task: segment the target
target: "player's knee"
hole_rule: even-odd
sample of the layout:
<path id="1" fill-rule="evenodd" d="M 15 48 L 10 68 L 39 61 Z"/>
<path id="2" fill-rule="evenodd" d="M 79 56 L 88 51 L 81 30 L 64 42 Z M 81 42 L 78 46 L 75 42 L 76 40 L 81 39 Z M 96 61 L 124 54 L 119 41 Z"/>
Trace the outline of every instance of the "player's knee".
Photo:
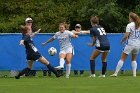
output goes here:
<path id="1" fill-rule="evenodd" d="M 66 64 L 70 64 L 71 62 L 70 61 L 66 61 Z"/>
<path id="2" fill-rule="evenodd" d="M 43 57 L 42 56 L 39 60 L 40 62 L 46 65 L 50 64 L 48 63 L 50 62 L 46 61 L 48 60 Z"/>
<path id="3" fill-rule="evenodd" d="M 65 61 L 64 58 L 60 58 L 60 62 L 64 62 Z"/>

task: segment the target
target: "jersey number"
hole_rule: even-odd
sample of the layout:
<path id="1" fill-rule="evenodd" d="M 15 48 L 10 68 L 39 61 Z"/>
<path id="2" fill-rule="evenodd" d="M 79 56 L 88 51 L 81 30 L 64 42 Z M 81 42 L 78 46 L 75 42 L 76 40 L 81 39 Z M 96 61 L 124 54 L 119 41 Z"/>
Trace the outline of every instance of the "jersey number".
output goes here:
<path id="1" fill-rule="evenodd" d="M 36 47 L 33 46 L 35 45 L 31 45 L 31 46 L 35 53 L 36 52 L 38 51 Z"/>
<path id="2" fill-rule="evenodd" d="M 97 30 L 99 31 L 100 35 L 106 35 L 106 33 L 104 29 L 105 28 L 98 28 Z"/>

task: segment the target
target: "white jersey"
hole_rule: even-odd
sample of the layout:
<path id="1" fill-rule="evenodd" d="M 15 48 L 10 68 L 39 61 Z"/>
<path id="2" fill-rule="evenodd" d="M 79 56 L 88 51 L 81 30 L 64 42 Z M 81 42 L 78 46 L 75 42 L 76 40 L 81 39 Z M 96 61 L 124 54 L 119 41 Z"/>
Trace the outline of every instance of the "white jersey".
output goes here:
<path id="1" fill-rule="evenodd" d="M 72 48 L 71 39 L 71 38 L 74 34 L 71 32 L 67 30 L 65 30 L 62 34 L 60 31 L 56 33 L 53 37 L 55 40 L 57 38 L 59 41 L 60 47 L 60 51 L 63 50 L 67 49 L 68 48 Z"/>
<path id="2" fill-rule="evenodd" d="M 126 32 L 130 32 L 127 42 L 128 45 L 135 46 L 140 46 L 140 28 L 136 29 L 135 28 L 135 24 L 136 23 L 132 22 L 128 24 L 126 28 Z"/>

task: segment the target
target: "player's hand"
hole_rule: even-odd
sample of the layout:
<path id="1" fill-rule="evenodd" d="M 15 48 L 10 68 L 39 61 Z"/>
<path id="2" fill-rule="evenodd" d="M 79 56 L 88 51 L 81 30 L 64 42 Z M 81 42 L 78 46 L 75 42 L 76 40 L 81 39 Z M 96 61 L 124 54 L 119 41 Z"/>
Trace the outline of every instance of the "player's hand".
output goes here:
<path id="1" fill-rule="evenodd" d="M 38 29 L 38 32 L 42 31 L 41 30 L 41 29 L 42 28 Z"/>
<path id="2" fill-rule="evenodd" d="M 45 46 L 46 44 L 47 43 L 42 43 L 42 46 Z"/>
<path id="3" fill-rule="evenodd" d="M 24 40 L 20 40 L 19 46 L 20 44 L 21 46 L 24 45 Z"/>
<path id="4" fill-rule="evenodd" d="M 39 29 L 34 33 L 36 34 L 40 32 L 41 30 L 41 28 Z"/>
<path id="5" fill-rule="evenodd" d="M 88 46 L 94 46 L 94 44 L 92 43 L 87 43 Z"/>

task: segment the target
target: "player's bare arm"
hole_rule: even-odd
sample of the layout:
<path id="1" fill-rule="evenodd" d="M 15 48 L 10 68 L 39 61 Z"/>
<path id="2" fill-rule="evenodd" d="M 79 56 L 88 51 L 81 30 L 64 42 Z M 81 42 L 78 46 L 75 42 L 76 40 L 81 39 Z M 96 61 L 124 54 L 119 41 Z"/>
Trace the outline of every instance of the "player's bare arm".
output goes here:
<path id="1" fill-rule="evenodd" d="M 44 46 L 48 43 L 52 42 L 54 39 L 53 37 L 51 38 L 47 41 L 43 43 L 42 42 L 42 46 Z"/>
<path id="2" fill-rule="evenodd" d="M 30 35 L 31 38 L 35 36 L 35 35 L 41 31 L 41 29 L 38 29 L 37 31 Z"/>

